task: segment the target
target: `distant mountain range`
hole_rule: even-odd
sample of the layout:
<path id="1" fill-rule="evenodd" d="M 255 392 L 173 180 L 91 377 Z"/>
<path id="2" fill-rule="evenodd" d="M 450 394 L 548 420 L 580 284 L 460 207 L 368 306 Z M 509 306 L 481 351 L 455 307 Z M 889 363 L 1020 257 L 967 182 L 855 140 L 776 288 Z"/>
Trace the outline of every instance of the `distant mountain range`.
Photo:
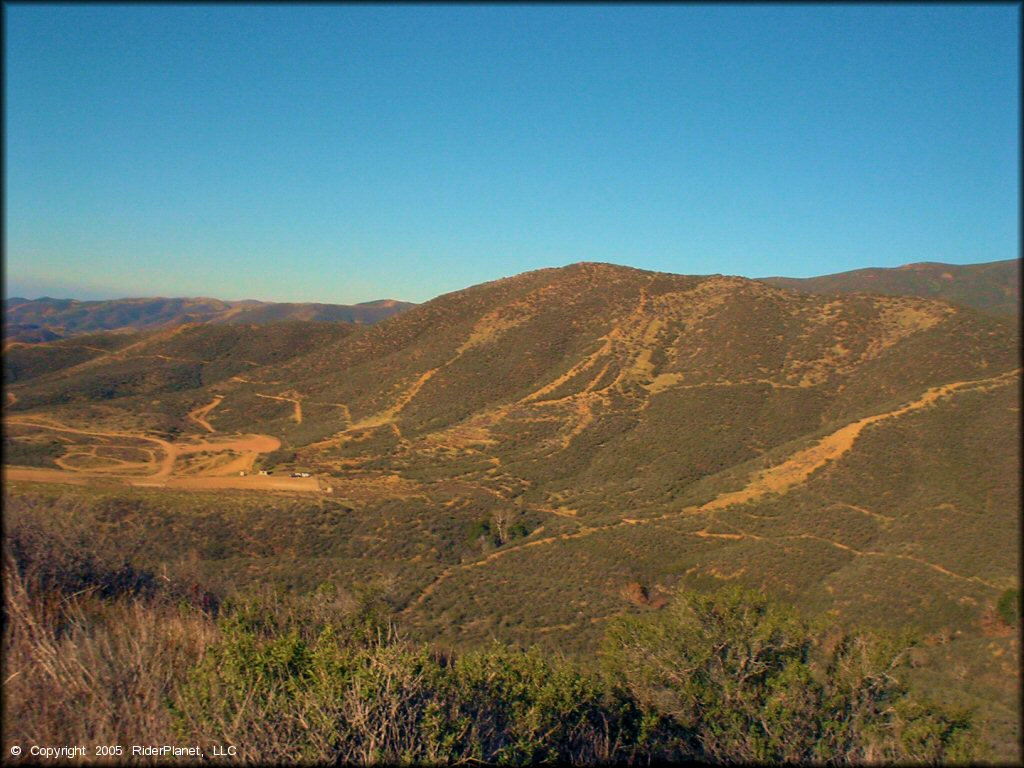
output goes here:
<path id="1" fill-rule="evenodd" d="M 970 265 L 956 265 L 933 262 L 914 263 L 895 268 L 869 268 L 809 278 L 768 277 L 761 281 L 778 287 L 819 294 L 873 293 L 887 295 L 902 295 L 938 299 L 974 308 L 988 313 L 1007 315 L 1018 313 L 1020 305 L 1020 259 L 1011 259 Z"/>
<path id="2" fill-rule="evenodd" d="M 224 301 L 212 298 L 135 298 L 101 301 L 43 298 L 32 300 L 15 297 L 4 301 L 4 340 L 30 343 L 50 341 L 91 333 L 113 331 L 147 331 L 190 323 L 260 324 L 282 321 L 342 322 L 357 324 L 372 324 L 415 305 L 410 303 L 386 299 L 351 305 L 340 305 L 316 303 L 276 303 L 251 300 L 239 301 Z"/>
<path id="3" fill-rule="evenodd" d="M 16 297 L 4 301 L 4 342 L 40 343 L 96 332 L 153 330 L 189 323 L 261 324 L 289 320 L 337 323 L 372 324 L 413 307 L 414 303 L 385 299 L 350 305 L 314 303 L 277 303 L 252 300 L 224 301 L 212 298 L 133 298 L 103 301 L 43 298 L 32 300 Z M 1016 259 L 972 265 L 956 265 L 927 262 L 892 268 L 869 268 L 810 278 L 767 277 L 760 281 L 776 287 L 818 294 L 866 293 L 913 296 L 943 300 L 995 314 L 1010 315 L 1020 311 L 1020 262 Z"/>

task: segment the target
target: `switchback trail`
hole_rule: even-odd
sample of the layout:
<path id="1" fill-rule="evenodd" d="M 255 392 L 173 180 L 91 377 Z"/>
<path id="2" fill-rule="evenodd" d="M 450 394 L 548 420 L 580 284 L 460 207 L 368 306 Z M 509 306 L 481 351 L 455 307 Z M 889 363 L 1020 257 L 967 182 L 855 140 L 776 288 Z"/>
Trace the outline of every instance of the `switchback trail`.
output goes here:
<path id="1" fill-rule="evenodd" d="M 212 433 L 216 432 L 213 426 L 207 421 L 206 416 L 223 401 L 224 395 L 216 395 L 211 403 L 196 409 L 192 411 L 188 414 L 188 418 L 204 427 L 208 432 Z"/>

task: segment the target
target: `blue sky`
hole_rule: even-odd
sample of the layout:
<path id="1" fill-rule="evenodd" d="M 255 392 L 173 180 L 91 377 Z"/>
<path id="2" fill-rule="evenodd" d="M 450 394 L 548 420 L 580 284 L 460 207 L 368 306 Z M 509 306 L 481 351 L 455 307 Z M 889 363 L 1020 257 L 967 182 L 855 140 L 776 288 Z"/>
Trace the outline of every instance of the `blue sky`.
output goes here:
<path id="1" fill-rule="evenodd" d="M 1014 5 L 862 6 L 447 6 L 5 5 L 5 295 L 99 298 L 160 295 L 349 303 L 387 297 L 416 301 L 522 271 L 587 260 L 681 273 L 802 276 L 920 261 L 971 263 L 1019 257 L 1019 8 Z"/>

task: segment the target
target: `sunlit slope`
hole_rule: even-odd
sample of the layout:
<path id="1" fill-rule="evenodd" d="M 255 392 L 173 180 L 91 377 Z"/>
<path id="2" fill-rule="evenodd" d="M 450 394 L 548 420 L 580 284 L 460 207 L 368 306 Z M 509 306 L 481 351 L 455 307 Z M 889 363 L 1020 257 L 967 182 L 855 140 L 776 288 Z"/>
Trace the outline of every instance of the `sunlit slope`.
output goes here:
<path id="1" fill-rule="evenodd" d="M 161 394 L 158 411 L 179 418 L 219 397 L 223 401 L 207 418 L 220 431 L 276 434 L 307 465 L 332 474 L 372 465 L 420 482 L 455 475 L 528 502 L 602 514 L 669 503 L 692 492 L 697 483 L 779 447 L 919 396 L 927 387 L 1005 372 L 1017 366 L 1015 324 L 928 299 L 875 296 L 826 297 L 795 294 L 742 278 L 677 276 L 599 264 L 581 264 L 561 269 L 542 270 L 448 294 L 369 328 L 296 323 L 261 326 L 192 326 L 160 332 L 107 353 L 98 347 L 70 354 L 67 341 L 10 351 L 4 363 L 20 410 L 88 402 L 134 414 L 152 410 L 152 395 Z M 52 349 L 55 373 L 29 355 L 43 356 Z"/>
<path id="2" fill-rule="evenodd" d="M 1011 315 L 1020 313 L 1020 259 L 1011 259 L 980 264 L 958 265 L 931 262 L 915 263 L 896 268 L 870 268 L 810 278 L 769 277 L 762 280 L 776 287 L 821 294 L 875 293 L 879 294 L 913 296 L 945 300 L 997 315 Z"/>
<path id="3" fill-rule="evenodd" d="M 481 482 L 521 489 L 531 501 L 553 502 L 570 493 L 576 506 L 606 508 L 669 502 L 696 481 L 758 456 L 774 446 L 842 424 L 879 407 L 915 397 L 930 386 L 1009 370 L 1017 366 L 1014 325 L 925 299 L 856 296 L 843 299 L 793 295 L 741 278 L 692 278 L 587 264 L 532 273 L 441 297 L 399 317 L 271 369 L 256 370 L 237 397 L 274 394 L 334 405 L 344 425 L 309 423 L 285 436 L 304 458 L 329 468 L 369 459 L 408 474 L 444 475 L 449 464 L 461 475 L 476 461 Z"/>

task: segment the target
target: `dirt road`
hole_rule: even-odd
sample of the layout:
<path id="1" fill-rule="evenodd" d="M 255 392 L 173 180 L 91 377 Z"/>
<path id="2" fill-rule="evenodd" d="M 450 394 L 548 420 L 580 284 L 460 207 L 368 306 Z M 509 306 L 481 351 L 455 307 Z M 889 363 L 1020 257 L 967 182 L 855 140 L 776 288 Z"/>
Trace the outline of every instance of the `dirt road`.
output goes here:
<path id="1" fill-rule="evenodd" d="M 151 461 L 132 465 L 151 468 L 152 472 L 146 475 L 118 474 L 116 466 L 95 469 L 14 467 L 3 467 L 3 479 L 80 484 L 101 480 L 114 481 L 142 487 L 163 487 L 179 489 L 217 489 L 222 488 L 264 490 L 319 491 L 318 479 L 254 475 L 250 473 L 258 455 L 276 450 L 281 446 L 277 437 L 266 435 L 242 435 L 214 440 L 194 438 L 188 442 L 176 443 L 146 435 L 72 428 L 62 424 L 18 419 L 12 419 L 7 422 L 12 425 L 28 426 L 55 432 L 98 437 L 147 441 L 156 445 Z M 215 453 L 229 451 L 241 455 L 205 473 L 193 475 L 174 474 L 176 463 L 180 456 L 204 452 Z"/>

